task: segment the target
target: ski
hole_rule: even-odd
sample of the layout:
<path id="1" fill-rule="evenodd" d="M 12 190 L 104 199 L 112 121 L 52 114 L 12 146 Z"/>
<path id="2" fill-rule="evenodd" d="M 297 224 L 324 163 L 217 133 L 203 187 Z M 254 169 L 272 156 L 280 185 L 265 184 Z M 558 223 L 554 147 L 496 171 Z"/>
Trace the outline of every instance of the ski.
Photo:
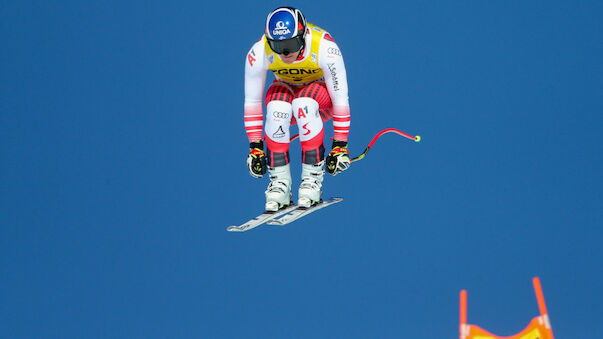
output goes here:
<path id="1" fill-rule="evenodd" d="M 237 226 L 235 225 L 227 227 L 227 231 L 234 232 L 243 232 L 257 227 L 267 222 L 297 209 L 297 205 L 292 203 L 292 204 L 274 212 L 265 211 L 265 212 L 241 225 Z"/>
<path id="2" fill-rule="evenodd" d="M 267 224 L 272 225 L 285 225 L 290 223 L 318 210 L 336 203 L 343 201 L 343 198 L 338 197 L 334 197 L 320 202 L 307 208 L 302 207 L 298 207 L 282 217 L 278 219 L 274 218 L 267 221 Z"/>

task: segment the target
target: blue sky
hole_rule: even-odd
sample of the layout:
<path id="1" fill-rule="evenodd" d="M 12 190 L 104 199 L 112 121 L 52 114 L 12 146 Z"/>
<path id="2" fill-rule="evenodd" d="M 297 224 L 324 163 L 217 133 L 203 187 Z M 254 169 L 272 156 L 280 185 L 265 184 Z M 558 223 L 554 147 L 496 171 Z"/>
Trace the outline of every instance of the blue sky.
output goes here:
<path id="1" fill-rule="evenodd" d="M 602 275 L 602 167 L 603 5 L 594 1 L 490 1 L 371 3 L 362 2 L 288 3 L 302 9 L 309 21 L 330 31 L 342 50 L 347 67 L 352 117 L 350 140 L 351 155 L 360 154 L 373 136 L 382 128 L 393 127 L 424 138 L 418 144 L 388 133 L 379 140 L 366 157 L 342 175 L 325 178 L 324 197 L 341 196 L 346 200 L 283 228 L 266 226 L 239 235 L 224 231 L 228 225 L 241 223 L 262 210 L 267 179 L 251 179 L 244 164 L 248 148 L 242 120 L 244 59 L 249 48 L 261 36 L 267 12 L 283 3 L 123 2 L 3 2 L 0 6 L 0 228 L 0 333 L 6 338 L 400 338 L 457 338 L 459 290 L 468 289 L 468 321 L 502 336 L 518 332 L 539 313 L 530 278 L 540 276 L 556 338 L 603 337 L 599 315 L 603 313 Z M 298 142 L 291 146 L 294 178 L 300 175 Z"/>

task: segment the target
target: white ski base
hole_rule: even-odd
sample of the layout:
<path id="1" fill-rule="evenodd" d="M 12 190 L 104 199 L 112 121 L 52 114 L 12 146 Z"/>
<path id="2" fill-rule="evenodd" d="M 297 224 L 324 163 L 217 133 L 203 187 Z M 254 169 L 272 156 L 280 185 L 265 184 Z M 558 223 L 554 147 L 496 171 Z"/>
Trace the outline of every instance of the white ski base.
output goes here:
<path id="1" fill-rule="evenodd" d="M 237 226 L 235 225 L 227 227 L 227 231 L 234 232 L 243 232 L 257 227 L 269 221 L 295 210 L 297 207 L 297 205 L 292 203 L 292 204 L 277 211 L 273 212 L 269 212 L 267 211 L 241 225 Z"/>
<path id="2" fill-rule="evenodd" d="M 320 202 L 307 208 L 299 207 L 293 210 L 289 213 L 278 219 L 274 218 L 267 221 L 267 224 L 272 225 L 285 225 L 290 223 L 300 218 L 316 211 L 323 208 L 339 202 L 343 201 L 343 198 L 338 197 L 334 197 Z"/>

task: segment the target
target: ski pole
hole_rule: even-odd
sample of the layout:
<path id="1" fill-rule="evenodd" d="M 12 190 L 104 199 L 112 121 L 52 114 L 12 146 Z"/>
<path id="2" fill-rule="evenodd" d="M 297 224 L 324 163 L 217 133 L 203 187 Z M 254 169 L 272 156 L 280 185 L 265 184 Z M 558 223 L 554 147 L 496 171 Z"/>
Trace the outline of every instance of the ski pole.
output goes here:
<path id="1" fill-rule="evenodd" d="M 387 133 L 395 133 L 399 135 L 414 141 L 419 142 L 422 138 L 418 135 L 414 137 L 406 133 L 394 128 L 386 128 L 375 135 L 375 136 L 368 145 L 363 152 L 363 153 L 356 157 L 351 159 L 351 162 L 357 161 L 363 159 L 371 148 L 378 138 Z M 290 142 L 298 138 L 300 134 L 297 134 L 290 138 Z"/>
<path id="2" fill-rule="evenodd" d="M 351 159 L 351 162 L 357 161 L 363 159 L 378 138 L 387 133 L 395 133 L 411 140 L 418 142 L 422 139 L 419 135 L 415 136 L 414 137 L 406 133 L 394 128 L 388 128 L 381 131 L 374 137 L 366 148 L 363 152 L 363 153 L 356 157 Z"/>

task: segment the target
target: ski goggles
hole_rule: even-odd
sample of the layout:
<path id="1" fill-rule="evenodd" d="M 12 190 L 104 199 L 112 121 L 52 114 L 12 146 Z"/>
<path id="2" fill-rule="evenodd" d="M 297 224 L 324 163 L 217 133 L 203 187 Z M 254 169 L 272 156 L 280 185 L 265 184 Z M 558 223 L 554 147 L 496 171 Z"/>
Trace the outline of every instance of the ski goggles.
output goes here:
<path id="1" fill-rule="evenodd" d="M 282 54 L 286 56 L 289 54 L 294 53 L 301 50 L 304 45 L 304 38 L 301 36 L 297 36 L 291 39 L 283 40 L 272 40 L 265 37 L 270 47 L 274 52 L 278 54 Z"/>

